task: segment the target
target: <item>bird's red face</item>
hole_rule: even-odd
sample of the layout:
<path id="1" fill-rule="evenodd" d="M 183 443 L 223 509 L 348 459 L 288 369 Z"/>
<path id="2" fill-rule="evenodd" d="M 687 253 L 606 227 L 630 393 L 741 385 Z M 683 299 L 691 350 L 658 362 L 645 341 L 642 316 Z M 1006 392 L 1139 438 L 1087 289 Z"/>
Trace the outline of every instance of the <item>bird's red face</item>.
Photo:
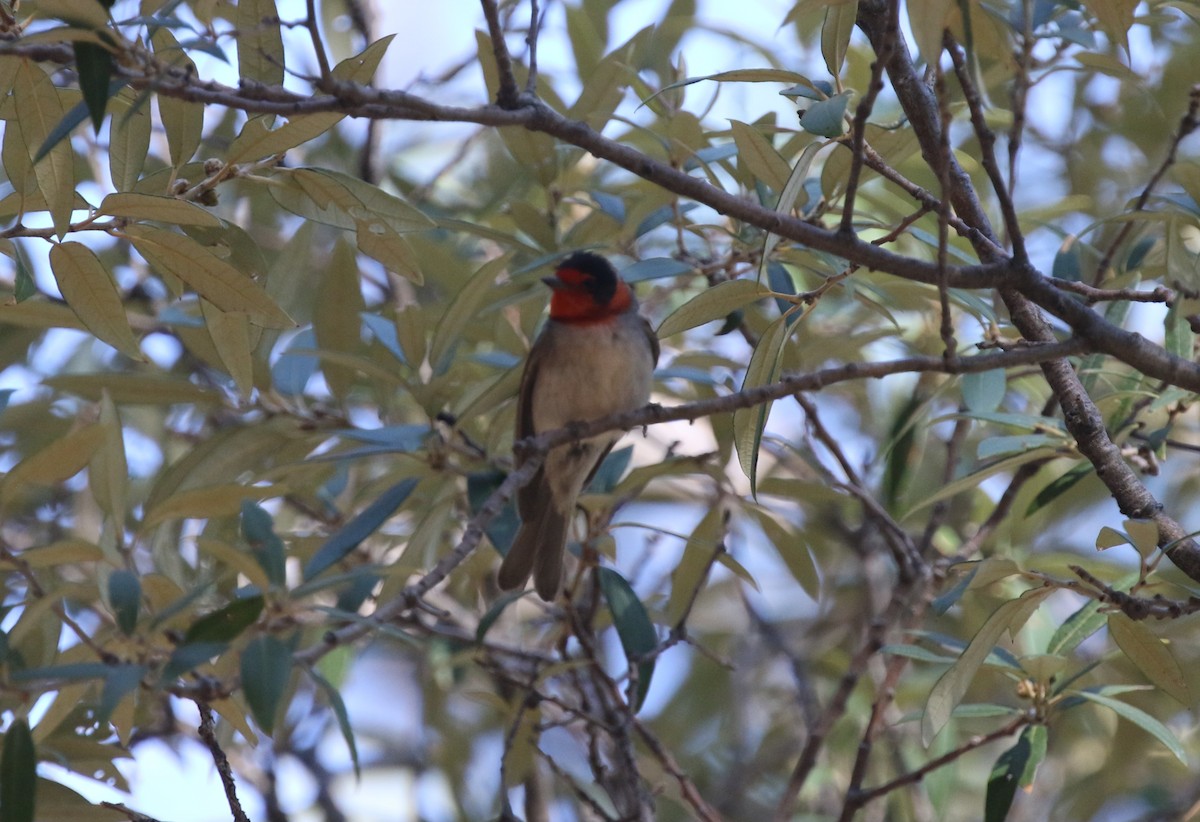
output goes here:
<path id="1" fill-rule="evenodd" d="M 553 291 L 550 307 L 550 315 L 553 320 L 562 322 L 588 324 L 607 321 L 628 310 L 633 303 L 632 293 L 627 284 L 619 278 L 611 265 L 602 256 L 580 251 L 563 260 L 553 276 L 542 279 Z"/>

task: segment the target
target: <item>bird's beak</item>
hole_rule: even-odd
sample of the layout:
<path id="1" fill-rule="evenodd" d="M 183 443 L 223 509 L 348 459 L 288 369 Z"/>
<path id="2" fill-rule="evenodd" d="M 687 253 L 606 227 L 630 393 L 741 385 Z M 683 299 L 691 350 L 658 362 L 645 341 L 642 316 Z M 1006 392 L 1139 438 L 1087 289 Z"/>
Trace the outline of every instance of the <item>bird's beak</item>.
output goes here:
<path id="1" fill-rule="evenodd" d="M 564 287 L 565 284 L 555 276 L 549 276 L 540 279 L 543 283 L 553 290 L 558 290 Z"/>

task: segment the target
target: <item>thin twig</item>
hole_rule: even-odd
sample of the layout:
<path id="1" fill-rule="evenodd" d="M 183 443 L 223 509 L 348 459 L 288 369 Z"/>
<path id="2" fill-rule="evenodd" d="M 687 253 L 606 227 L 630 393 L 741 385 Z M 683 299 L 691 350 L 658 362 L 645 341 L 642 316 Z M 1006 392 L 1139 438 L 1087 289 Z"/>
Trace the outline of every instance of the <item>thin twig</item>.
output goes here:
<path id="1" fill-rule="evenodd" d="M 216 737 L 214 712 L 206 702 L 197 700 L 196 704 L 200 713 L 199 736 L 208 748 L 223 785 L 227 800 L 235 822 L 250 822 L 242 808 L 237 794 L 233 772 L 227 757 Z"/>
<path id="2" fill-rule="evenodd" d="M 305 26 L 308 30 L 318 64 L 319 70 L 319 85 L 331 76 L 331 69 L 327 55 L 320 32 L 315 0 L 306 0 L 306 13 Z"/>
<path id="3" fill-rule="evenodd" d="M 530 29 L 526 37 L 526 41 L 528 48 L 528 73 L 526 85 L 526 94 L 532 97 L 536 95 L 538 75 L 537 50 L 541 24 L 541 19 L 539 15 L 539 5 L 538 0 L 531 0 Z"/>
<path id="4" fill-rule="evenodd" d="M 497 67 L 499 85 L 495 103 L 502 109 L 516 109 L 519 104 L 519 94 L 514 72 L 512 59 L 507 46 L 496 0 L 480 0 L 488 28 L 489 36 L 492 42 L 493 52 Z"/>
<path id="5" fill-rule="evenodd" d="M 853 220 L 856 196 L 864 161 L 864 149 L 866 125 L 878 95 L 882 90 L 884 68 L 895 44 L 898 27 L 898 0 L 889 0 L 888 21 L 881 48 L 871 66 L 871 75 L 866 92 L 856 107 L 850 146 L 852 154 L 850 168 L 845 188 L 843 211 L 839 231 L 847 236 L 853 233 Z"/>

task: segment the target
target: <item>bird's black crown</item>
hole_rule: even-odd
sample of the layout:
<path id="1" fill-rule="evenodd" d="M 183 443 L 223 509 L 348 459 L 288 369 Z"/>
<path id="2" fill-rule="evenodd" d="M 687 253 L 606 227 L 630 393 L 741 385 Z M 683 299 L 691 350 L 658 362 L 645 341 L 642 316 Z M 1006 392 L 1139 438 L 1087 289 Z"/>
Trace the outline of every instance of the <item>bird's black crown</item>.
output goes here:
<path id="1" fill-rule="evenodd" d="M 585 286 L 598 303 L 605 304 L 612 299 L 616 291 L 618 281 L 616 271 L 608 260 L 597 254 L 585 251 L 573 252 L 557 266 L 559 271 L 570 269 L 586 276 Z"/>

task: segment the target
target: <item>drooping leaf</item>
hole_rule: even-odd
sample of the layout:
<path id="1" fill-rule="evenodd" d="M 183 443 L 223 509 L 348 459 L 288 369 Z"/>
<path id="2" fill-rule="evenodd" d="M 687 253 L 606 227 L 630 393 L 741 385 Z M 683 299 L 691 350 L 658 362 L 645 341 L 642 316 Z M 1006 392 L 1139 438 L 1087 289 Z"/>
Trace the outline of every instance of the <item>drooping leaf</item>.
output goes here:
<path id="1" fill-rule="evenodd" d="M 179 168 L 192 159 L 199 147 L 202 134 L 204 109 L 202 104 L 165 95 L 156 96 L 161 121 L 165 131 L 172 165 Z M 167 28 L 161 27 L 155 30 L 151 38 L 155 55 L 166 64 L 182 70 L 190 75 L 196 75 L 196 66 Z"/>
<path id="2" fill-rule="evenodd" d="M 27 718 L 21 717 L 13 720 L 4 735 L 3 749 L 0 753 L 0 822 L 35 822 L 37 788 L 37 778 L 36 773 L 37 755 Z"/>
<path id="3" fill-rule="evenodd" d="M 291 672 L 292 653 L 288 645 L 272 636 L 266 635 L 253 638 L 242 653 L 240 670 L 243 690 L 255 721 L 268 736 L 273 732 Z"/>
<path id="4" fill-rule="evenodd" d="M 785 317 L 778 317 L 767 329 L 759 340 L 751 357 L 740 390 L 744 390 L 768 384 L 776 380 L 780 370 L 784 348 L 787 342 L 790 328 Z M 750 481 L 752 495 L 757 493 L 757 470 L 760 447 L 772 404 L 769 402 L 734 412 L 734 440 L 740 465 Z"/>
<path id="5" fill-rule="evenodd" d="M 110 573 L 108 581 L 108 595 L 118 627 L 128 636 L 133 634 L 137 624 L 142 592 L 139 578 L 134 574 L 124 569 L 119 569 Z"/>
<path id="6" fill-rule="evenodd" d="M 837 138 L 841 136 L 846 127 L 845 114 L 852 92 L 847 91 L 838 94 L 828 99 L 815 103 L 804 111 L 800 119 L 800 125 L 805 131 L 820 136 L 830 138 Z"/>
<path id="7" fill-rule="evenodd" d="M 826 7 L 824 22 L 821 31 L 821 45 L 822 55 L 831 76 L 836 77 L 840 74 L 849 45 L 850 38 L 854 30 L 858 7 L 858 0 L 848 0 L 850 1 L 831 4 Z"/>
<path id="8" fill-rule="evenodd" d="M 1016 743 L 998 757 L 989 778 L 985 802 L 985 822 L 1005 822 L 1018 788 L 1031 785 L 1034 772 L 1044 757 L 1046 749 L 1046 731 L 1044 726 L 1028 726 L 1023 730 Z"/>
<path id="9" fill-rule="evenodd" d="M 640 709 L 649 690 L 655 666 L 655 660 L 644 658 L 657 647 L 658 640 L 656 631 L 644 607 L 626 580 L 614 570 L 604 567 L 597 569 L 599 581 L 611 614 L 617 633 L 630 664 L 637 667 L 637 679 L 636 690 L 631 697 L 631 706 L 635 712 Z"/>
<path id="10" fill-rule="evenodd" d="M 48 75 L 33 60 L 23 59 L 20 63 L 12 92 L 16 110 L 17 120 L 27 151 L 31 152 L 41 145 L 64 116 L 62 103 Z M 38 187 L 47 204 L 53 222 L 56 235 L 61 239 L 68 231 L 75 198 L 75 185 L 72 150 L 66 142 L 60 141 L 35 161 L 34 154 L 29 154 Z"/>
<path id="11" fill-rule="evenodd" d="M 286 583 L 285 562 L 285 550 L 282 540 L 275 534 L 273 521 L 269 513 L 255 503 L 247 500 L 242 502 L 240 511 L 241 531 L 257 561 L 266 573 L 272 585 L 282 586 Z"/>
<path id="12" fill-rule="evenodd" d="M 66 242 L 52 245 L 49 254 L 49 260 L 56 282 L 63 297 L 84 326 L 98 338 L 135 360 L 145 360 L 131 329 L 124 305 L 114 279 L 89 247 L 77 242 Z"/>
<path id="13" fill-rule="evenodd" d="M 239 74 L 241 78 L 268 85 L 282 85 L 284 77 L 284 51 L 279 16 L 274 0 L 239 0 L 234 21 L 238 31 L 237 48 Z"/>

